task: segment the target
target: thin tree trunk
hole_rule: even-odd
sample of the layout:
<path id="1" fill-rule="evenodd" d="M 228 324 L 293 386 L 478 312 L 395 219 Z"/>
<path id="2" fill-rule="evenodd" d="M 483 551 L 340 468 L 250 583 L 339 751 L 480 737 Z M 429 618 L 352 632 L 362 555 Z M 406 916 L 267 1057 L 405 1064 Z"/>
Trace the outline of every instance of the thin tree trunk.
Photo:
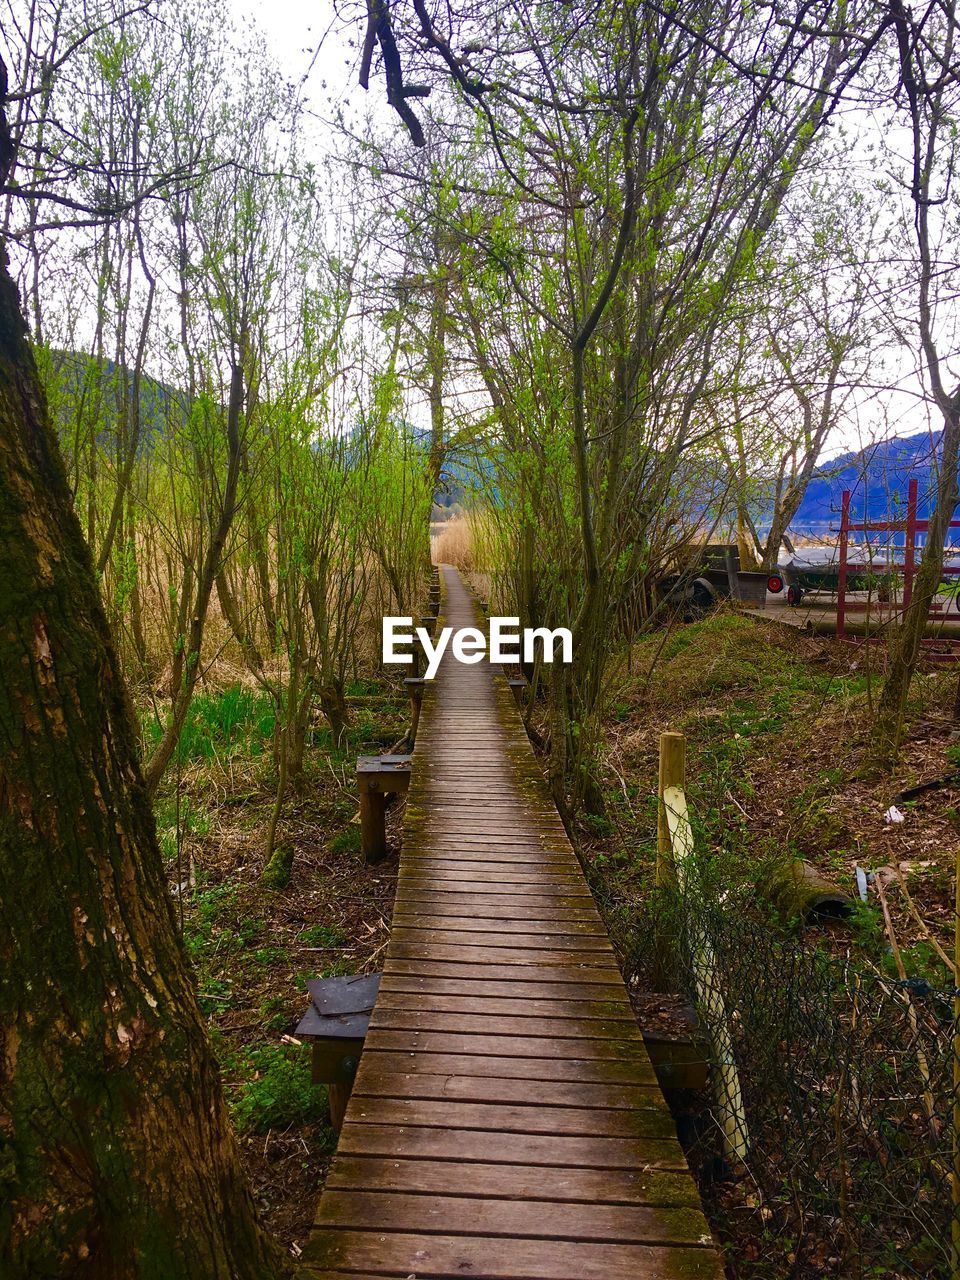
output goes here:
<path id="1" fill-rule="evenodd" d="M 874 730 L 873 760 L 881 767 L 891 768 L 898 753 L 910 683 L 916 668 L 930 607 L 942 580 L 943 554 L 951 520 L 958 501 L 958 448 L 960 444 L 960 401 L 947 414 L 941 439 L 941 455 L 936 504 L 929 520 L 927 538 L 914 584 L 910 603 L 895 641 L 890 665 L 880 698 Z"/>
<path id="2" fill-rule="evenodd" d="M 193 613 L 183 646 L 174 664 L 175 677 L 171 691 L 172 701 L 171 713 L 160 741 L 144 767 L 144 779 L 150 794 L 154 793 L 172 756 L 184 725 L 199 673 L 203 635 L 210 600 L 236 510 L 242 449 L 240 427 L 244 394 L 243 354 L 245 343 L 241 341 L 239 355 L 233 367 L 227 415 L 227 470 L 219 519 L 213 531 L 201 571 Z"/>

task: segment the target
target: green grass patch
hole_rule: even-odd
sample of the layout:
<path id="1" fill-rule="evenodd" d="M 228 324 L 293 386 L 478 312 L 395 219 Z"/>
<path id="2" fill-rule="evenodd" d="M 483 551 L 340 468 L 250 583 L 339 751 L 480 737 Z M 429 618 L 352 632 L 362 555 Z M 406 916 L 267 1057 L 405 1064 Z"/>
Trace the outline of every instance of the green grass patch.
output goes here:
<path id="1" fill-rule="evenodd" d="M 345 945 L 348 940 L 344 931 L 337 927 L 320 924 L 306 929 L 300 936 L 301 945 L 315 947 L 339 947 Z"/>
<path id="2" fill-rule="evenodd" d="M 155 806 L 155 820 L 162 853 L 166 861 L 171 862 L 176 859 L 178 850 L 178 829 L 181 843 L 188 837 L 203 837 L 209 834 L 212 828 L 211 814 L 188 796 L 182 796 L 178 813 L 176 796 L 167 795 L 158 799 Z"/>
<path id="3" fill-rule="evenodd" d="M 235 911 L 238 887 L 228 880 L 220 884 L 197 889 L 194 895 L 191 914 L 185 922 L 183 938 L 189 956 L 197 965 L 211 949 L 222 949 L 220 935 L 214 940 L 215 934 L 221 934 L 225 919 Z M 242 945 L 242 939 L 234 929 L 228 932 L 230 949 L 239 949 Z"/>
<path id="4" fill-rule="evenodd" d="M 230 1109 L 238 1132 L 261 1134 L 273 1130 L 320 1123 L 325 1117 L 326 1093 L 325 1087 L 311 1083 L 310 1058 L 308 1050 L 265 1045 L 234 1055 L 230 1064 L 241 1074 L 241 1080 L 230 1092 Z"/>
<path id="5" fill-rule="evenodd" d="M 359 853 L 361 848 L 361 839 L 359 826 L 355 824 L 350 824 L 332 838 L 330 842 L 330 848 L 333 853 Z"/>
<path id="6" fill-rule="evenodd" d="M 178 763 L 225 760 L 242 757 L 259 757 L 269 750 L 273 739 L 276 719 L 273 704 L 268 696 L 237 684 L 216 693 L 198 693 L 192 700 L 175 752 Z M 164 729 L 152 713 L 143 722 L 143 737 L 148 751 L 158 743 Z"/>

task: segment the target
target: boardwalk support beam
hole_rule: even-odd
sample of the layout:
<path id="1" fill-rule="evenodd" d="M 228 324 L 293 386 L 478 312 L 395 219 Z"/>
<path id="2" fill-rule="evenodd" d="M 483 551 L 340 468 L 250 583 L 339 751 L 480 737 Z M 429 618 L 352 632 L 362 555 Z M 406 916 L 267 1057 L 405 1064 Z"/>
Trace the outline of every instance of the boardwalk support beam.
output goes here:
<path id="1" fill-rule="evenodd" d="M 406 792 L 409 786 L 411 763 L 410 755 L 361 756 L 357 762 L 357 776 L 360 810 L 361 847 L 365 861 L 373 865 L 386 857 L 385 804 L 386 794 Z"/>
<path id="2" fill-rule="evenodd" d="M 411 745 L 415 744 L 421 709 L 424 689 L 426 682 L 423 677 L 409 677 L 404 679 L 404 684 L 410 700 L 411 724 L 409 735 L 409 741 Z"/>
<path id="3" fill-rule="evenodd" d="M 296 1039 L 310 1041 L 312 1049 L 312 1083 L 327 1085 L 331 1124 L 336 1133 L 340 1132 L 360 1058 L 380 980 L 379 974 L 313 978 L 306 983 L 312 1001 L 296 1029 Z"/>

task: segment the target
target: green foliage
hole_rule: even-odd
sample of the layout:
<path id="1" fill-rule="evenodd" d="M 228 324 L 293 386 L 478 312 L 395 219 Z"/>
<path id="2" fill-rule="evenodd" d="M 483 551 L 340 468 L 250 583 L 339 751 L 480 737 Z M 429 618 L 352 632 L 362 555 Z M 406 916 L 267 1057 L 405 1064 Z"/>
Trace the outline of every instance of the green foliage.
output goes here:
<path id="1" fill-rule="evenodd" d="M 201 837 L 208 835 L 212 825 L 211 815 L 206 809 L 198 805 L 188 794 L 182 797 L 179 808 L 179 816 L 177 809 L 177 797 L 167 795 L 158 799 L 155 806 L 155 818 L 162 852 L 166 860 L 172 861 L 176 858 L 178 850 L 178 819 L 180 842 L 188 836 Z"/>
<path id="2" fill-rule="evenodd" d="M 346 695 L 352 697 L 371 696 L 375 695 L 381 691 L 381 686 L 377 681 L 369 679 L 360 678 L 347 683 L 345 690 Z"/>
<path id="3" fill-rule="evenodd" d="M 194 896 L 190 916 L 185 922 L 183 938 L 187 953 L 194 962 L 199 964 L 213 949 L 215 932 L 217 936 L 217 949 L 221 944 L 222 926 L 226 917 L 232 914 L 236 906 L 237 886 L 228 881 L 208 888 L 198 888 Z M 232 930 L 227 934 L 234 946 L 240 946 L 240 940 Z"/>
<path id="4" fill-rule="evenodd" d="M 218 693 L 201 693 L 193 697 L 174 757 L 182 763 L 193 761 L 223 761 L 235 758 L 257 757 L 269 750 L 274 734 L 276 714 L 269 698 L 236 684 Z M 153 716 L 144 721 L 143 732 L 148 749 L 156 746 L 162 735 L 162 727 Z"/>
<path id="5" fill-rule="evenodd" d="M 309 1050 L 269 1046 L 251 1049 L 234 1060 L 234 1065 L 242 1074 L 241 1083 L 230 1093 L 230 1108 L 238 1132 L 263 1134 L 273 1129 L 283 1130 L 291 1127 L 321 1123 L 324 1118 L 326 1092 L 323 1086 L 311 1084 Z"/>
<path id="6" fill-rule="evenodd" d="M 847 920 L 848 925 L 858 947 L 862 953 L 876 961 L 882 961 L 887 946 L 887 942 L 882 914 L 879 908 L 872 904 L 857 901 L 852 904 Z"/>
<path id="7" fill-rule="evenodd" d="M 278 996 L 269 996 L 261 1004 L 259 1012 L 262 1020 L 264 1030 L 270 1034 L 276 1034 L 282 1032 L 288 1026 L 290 1019 L 285 1010 L 284 1000 Z"/>
<path id="8" fill-rule="evenodd" d="M 227 979 L 209 978 L 202 984 L 198 994 L 198 1002 L 202 1011 L 208 1016 L 214 1014 L 230 1001 L 232 994 L 232 985 Z"/>
<path id="9" fill-rule="evenodd" d="M 301 943 L 306 946 L 321 948 L 335 948 L 345 945 L 348 940 L 343 930 L 338 927 L 320 924 L 307 928 L 300 936 Z"/>
<path id="10" fill-rule="evenodd" d="M 359 825 L 351 823 L 333 837 L 330 842 L 331 851 L 338 854 L 349 853 L 359 853 L 361 849 L 361 838 Z"/>

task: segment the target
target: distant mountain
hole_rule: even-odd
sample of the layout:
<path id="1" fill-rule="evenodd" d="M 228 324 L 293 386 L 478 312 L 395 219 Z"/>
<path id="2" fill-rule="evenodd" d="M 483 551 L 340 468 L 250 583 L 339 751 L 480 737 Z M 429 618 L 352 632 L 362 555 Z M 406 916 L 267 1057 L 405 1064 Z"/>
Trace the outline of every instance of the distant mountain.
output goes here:
<path id="1" fill-rule="evenodd" d="M 851 514 L 856 521 L 868 518 L 883 520 L 905 516 L 909 479 L 916 478 L 919 483 L 918 516 L 923 519 L 929 516 L 935 494 L 936 480 L 933 465 L 940 434 L 921 433 L 913 436 L 892 438 L 864 449 L 839 455 L 817 468 L 790 528 L 792 534 L 822 538 L 834 536 L 839 524 L 842 493 L 848 488 L 851 492 Z M 441 508 L 462 504 L 483 476 L 489 490 L 495 469 L 490 459 L 473 457 L 465 451 L 448 455 L 435 503 Z M 769 523 L 769 499 L 760 494 L 756 504 L 756 517 L 761 528 Z"/>
<path id="2" fill-rule="evenodd" d="M 921 433 L 913 436 L 890 439 L 856 452 L 844 454 L 820 466 L 809 485 L 803 501 L 791 525 L 791 533 L 825 536 L 838 527 L 843 490 L 851 490 L 851 513 L 854 519 L 895 519 L 906 515 L 908 481 L 915 477 L 919 483 L 918 517 L 929 517 L 936 490 L 934 463 L 940 434 Z"/>
<path id="3" fill-rule="evenodd" d="M 45 348 L 36 352 L 38 366 L 45 388 L 52 418 L 60 429 L 64 450 L 69 453 L 77 437 L 94 433 L 101 444 L 112 446 L 119 425 L 131 426 L 130 406 L 134 396 L 134 374 L 111 359 L 99 360 L 86 353 Z M 141 453 L 154 447 L 155 439 L 167 434 L 170 421 L 181 422 L 190 409 L 187 394 L 143 373 L 139 387 L 140 429 L 138 449 Z"/>

